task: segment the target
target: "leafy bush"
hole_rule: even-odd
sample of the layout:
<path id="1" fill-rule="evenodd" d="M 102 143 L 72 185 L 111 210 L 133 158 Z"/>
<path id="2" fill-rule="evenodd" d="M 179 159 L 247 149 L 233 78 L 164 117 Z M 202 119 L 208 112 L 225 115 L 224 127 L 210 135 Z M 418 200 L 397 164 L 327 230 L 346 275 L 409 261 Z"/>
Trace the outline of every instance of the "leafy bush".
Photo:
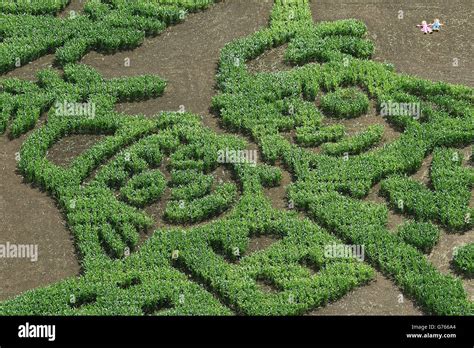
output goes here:
<path id="1" fill-rule="evenodd" d="M 321 98 L 321 107 L 323 111 L 332 117 L 339 118 L 355 118 L 365 114 L 368 110 L 369 104 L 369 100 L 367 96 L 356 88 L 349 88 L 345 89 L 337 89 L 336 91 L 328 93 Z"/>
<path id="2" fill-rule="evenodd" d="M 398 231 L 398 235 L 407 243 L 412 245 L 425 253 L 429 253 L 439 240 L 440 233 L 438 228 L 434 225 L 430 223 L 425 223 L 411 222 L 403 225 L 399 227 Z"/>
<path id="3" fill-rule="evenodd" d="M 143 207 L 160 198 L 163 193 L 166 186 L 166 182 L 163 174 L 159 171 L 148 171 L 135 176 L 121 189 L 121 194 L 126 201 L 131 204 L 138 207 Z"/>
<path id="4" fill-rule="evenodd" d="M 318 146 L 324 143 L 330 142 L 334 142 L 342 139 L 345 133 L 345 127 L 341 125 L 335 125 L 333 126 L 322 127 L 320 130 L 315 130 L 308 127 L 304 128 L 302 127 L 297 129 L 296 138 L 297 143 L 303 146 Z"/>
<path id="5" fill-rule="evenodd" d="M 341 155 L 345 153 L 352 154 L 358 154 L 369 149 L 381 141 L 384 133 L 384 126 L 378 125 L 373 125 L 368 127 L 366 131 L 357 134 L 352 137 L 345 138 L 337 143 L 328 143 L 323 145 L 322 148 L 323 152 L 329 155 Z"/>
<path id="6" fill-rule="evenodd" d="M 469 277 L 472 277 L 474 274 L 474 243 L 470 243 L 457 249 L 454 256 L 453 260 L 453 264 L 457 270 Z"/>
<path id="7" fill-rule="evenodd" d="M 202 198 L 196 199 L 190 202 L 186 201 L 173 201 L 168 204 L 165 211 L 165 218 L 169 221 L 175 223 L 193 223 L 202 221 L 210 218 L 224 211 L 234 202 L 237 197 L 237 189 L 235 185 L 226 183 L 216 187 L 215 191 L 211 194 Z"/>

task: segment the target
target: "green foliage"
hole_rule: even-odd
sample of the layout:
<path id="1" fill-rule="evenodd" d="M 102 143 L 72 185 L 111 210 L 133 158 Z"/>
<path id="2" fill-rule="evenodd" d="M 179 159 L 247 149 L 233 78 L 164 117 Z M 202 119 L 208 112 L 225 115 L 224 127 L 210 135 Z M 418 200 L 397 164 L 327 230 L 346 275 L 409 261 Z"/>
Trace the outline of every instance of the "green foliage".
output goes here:
<path id="1" fill-rule="evenodd" d="M 37 75 L 38 82 L 34 83 L 13 79 L 5 79 L 0 82 L 0 99 L 4 102 L 0 106 L 0 128 L 1 134 L 8 129 L 8 122 L 11 118 L 10 136 L 16 138 L 33 128 L 42 114 L 49 111 L 57 117 L 70 118 L 74 117 L 83 118 L 94 118 L 110 105 L 123 101 L 137 101 L 159 96 L 163 93 L 167 83 L 161 78 L 154 76 L 138 76 L 130 78 L 120 78 L 105 80 L 93 69 L 84 65 L 77 65 L 73 64 L 65 67 L 63 79 L 57 71 L 50 69 L 39 71 Z M 87 103 L 85 108 L 77 108 Z"/>
<path id="2" fill-rule="evenodd" d="M 165 211 L 165 218 L 173 223 L 178 223 L 182 224 L 199 222 L 210 218 L 220 213 L 225 210 L 234 202 L 237 197 L 237 187 L 233 184 L 223 184 L 216 187 L 215 191 L 212 194 L 205 197 L 193 200 L 190 202 L 184 200 L 171 202 L 167 207 Z M 190 199 L 192 196 L 188 196 Z"/>
<path id="3" fill-rule="evenodd" d="M 177 200 L 184 200 L 188 201 L 192 200 L 196 198 L 200 198 L 210 193 L 214 180 L 213 176 L 209 175 L 205 175 L 193 170 L 185 171 L 177 171 L 172 174 L 172 178 L 171 182 L 174 186 L 171 190 L 171 195 L 172 199 Z"/>
<path id="4" fill-rule="evenodd" d="M 2 0 L 0 3 L 0 13 L 24 14 L 41 15 L 53 14 L 57 13 L 63 9 L 68 3 L 69 5 L 70 0 L 44 0 L 40 1 L 18 0 Z"/>
<path id="5" fill-rule="evenodd" d="M 390 65 L 369 61 L 374 46 L 366 38 L 366 25 L 354 20 L 313 24 L 308 0 L 276 0 L 269 27 L 223 47 L 217 79 L 220 92 L 211 105 L 228 129 L 250 135 L 258 145 L 267 164 L 219 163 L 217 154 L 224 149 L 241 150 L 248 148 L 243 138 L 217 134 L 202 126 L 198 116 L 185 113 L 163 113 L 150 118 L 115 113 L 115 102 L 161 95 L 165 81 L 151 77 L 105 80 L 92 69 L 79 65 L 66 65 L 64 78 L 50 69 L 40 73 L 37 83 L 6 79 L 0 86 L 0 127 L 6 127 L 10 115 L 18 115 L 17 106 L 35 95 L 26 109 L 30 116 L 12 117 L 20 120 L 16 135 L 33 124 L 40 110 L 48 113 L 48 122 L 30 135 L 22 146 L 19 167 L 25 178 L 51 193 L 63 210 L 81 256 L 83 275 L 40 289 L 33 290 L 0 304 L 1 315 L 299 315 L 338 299 L 356 287 L 368 283 L 374 276 L 373 264 L 428 313 L 439 315 L 474 315 L 474 308 L 458 278 L 440 273 L 412 243 L 424 248 L 435 239 L 433 226 L 418 222 L 402 227 L 399 235 L 387 231 L 387 207 L 361 201 L 378 181 L 393 204 L 404 198 L 404 212 L 410 212 L 420 220 L 439 220 L 452 227 L 468 228 L 466 194 L 472 189 L 472 172 L 447 147 L 467 145 L 474 141 L 474 126 L 470 109 L 474 100 L 472 88 L 432 82 L 397 74 Z M 182 19 L 183 12 L 204 9 L 211 1 L 163 0 L 150 1 L 97 0 L 88 2 L 83 15 L 66 21 L 51 17 L 0 15 L 0 32 L 7 34 L 0 46 L 0 71 L 9 70 L 15 57 L 34 58 L 55 50 L 61 62 L 78 59 L 90 49 L 105 51 L 137 46 L 143 39 Z M 343 126 L 321 127 L 323 118 L 314 101 L 320 90 L 340 91 L 344 88 L 361 89 L 380 107 L 383 102 L 420 102 L 424 118 L 394 117 L 386 118 L 403 132 L 398 139 L 371 152 L 364 152 L 380 140 L 383 129 L 375 126 L 357 137 L 342 139 Z M 61 139 L 70 134 L 102 134 L 106 137 L 74 160 L 67 169 L 55 165 L 47 158 L 48 149 Z M 286 61 L 301 65 L 314 60 L 324 64 L 306 64 L 285 72 L 249 74 L 245 63 L 267 50 L 287 43 Z M 288 199 L 320 225 L 293 212 L 275 210 L 265 197 L 264 188 L 280 185 L 283 171 L 268 164 L 281 162 L 294 182 L 288 189 Z M 132 205 L 144 206 L 162 196 L 164 216 L 169 222 L 189 225 L 183 228 L 157 230 L 136 250 L 141 234 L 155 224 L 148 214 Z M 327 257 L 324 250 L 341 242 L 364 246 L 367 263 Z M 96 102 L 96 117 L 62 117 L 55 106 L 57 101 Z M 428 153 L 434 156 L 431 177 L 434 190 L 416 187 L 404 177 L 418 170 Z M 355 153 L 347 159 L 320 154 L 296 145 L 313 146 L 340 140 L 323 146 Z M 263 250 L 251 252 L 252 239 L 262 236 L 273 237 L 277 241 Z M 232 172 L 226 182 L 215 184 L 216 168 Z M 166 184 L 171 194 L 162 194 Z M 219 219 L 207 221 L 225 212 Z"/>
<path id="6" fill-rule="evenodd" d="M 157 1 L 137 0 L 133 1 L 115 0 L 91 0 L 86 3 L 83 13 L 65 18 L 53 17 L 45 14 L 54 14 L 63 9 L 70 0 L 16 1 L 7 0 L 0 2 L 0 30 L 3 39 L 0 43 L 0 73 L 12 70 L 29 62 L 51 53 L 55 53 L 56 62 L 61 65 L 77 62 L 91 50 L 107 53 L 135 48 L 142 44 L 145 37 L 158 35 L 168 26 L 183 21 L 188 13 L 208 8 L 214 2 L 210 0 L 187 1 L 183 0 L 163 0 Z"/>
<path id="7" fill-rule="evenodd" d="M 365 197 L 374 185 L 383 180 L 382 191 L 392 182 L 389 189 L 402 195 L 412 195 L 414 188 L 397 179 L 383 179 L 396 175 L 402 177 L 419 169 L 427 155 L 439 147 L 466 145 L 474 141 L 474 130 L 470 109 L 474 100 L 472 88 L 428 81 L 395 73 L 393 66 L 368 60 L 373 52 L 373 44 L 365 38 L 367 30 L 363 23 L 353 20 L 314 24 L 303 8 L 310 9 L 304 1 L 286 2 L 280 1 L 274 7 L 270 27 L 227 45 L 222 49 L 217 82 L 222 93 L 213 99 L 213 105 L 227 129 L 251 135 L 260 147 L 265 161 L 273 164 L 279 160 L 291 171 L 295 182 L 289 189 L 289 199 L 323 225 L 345 240 L 365 246 L 368 261 L 380 269 L 428 312 L 438 314 L 473 314 L 473 308 L 460 282 L 453 277 L 442 274 L 416 249 L 386 230 L 387 212 L 383 206 L 373 205 L 368 206 L 353 199 Z M 322 116 L 298 120 L 279 105 L 302 98 L 306 101 L 314 101 L 320 90 L 340 92 L 347 89 L 363 91 L 380 108 L 383 102 L 408 103 L 420 103 L 423 118 L 418 120 L 407 116 L 389 116 L 386 120 L 403 132 L 398 139 L 367 153 L 363 153 L 382 140 L 384 128 L 380 126 L 373 126 L 366 132 L 341 140 L 343 127 L 328 128 L 321 127 Z M 453 216 L 466 218 L 465 201 L 466 175 L 457 170 L 451 172 L 452 180 L 457 183 L 457 194 L 445 175 L 440 185 L 453 193 L 449 197 L 464 197 L 446 203 L 419 195 L 412 205 L 421 211 L 434 209 L 451 212 L 442 214 L 454 225 L 460 224 Z M 299 65 L 290 71 L 250 74 L 245 64 L 265 51 L 289 43 L 285 55 L 287 63 Z M 322 151 L 339 155 L 345 152 L 355 154 L 347 159 L 332 157 L 301 148 L 292 143 L 292 133 L 297 144 L 304 146 L 317 146 L 324 142 L 341 141 L 335 144 L 325 144 Z M 280 286 L 273 278 L 266 275 L 265 279 Z M 361 110 L 365 110 L 367 99 L 363 99 Z M 351 113 L 353 107 L 349 107 L 351 117 L 363 111 Z M 323 64 L 311 64 L 312 60 Z M 398 200 L 390 198 L 393 204 Z M 427 213 L 431 217 L 437 214 Z"/>
<path id="8" fill-rule="evenodd" d="M 147 205 L 160 198 L 163 193 L 166 186 L 166 182 L 162 173 L 158 171 L 148 171 L 135 176 L 121 189 L 121 193 L 124 199 L 133 206 L 140 207 Z"/>
<path id="9" fill-rule="evenodd" d="M 452 230 L 466 230 L 472 226 L 472 210 L 469 206 L 474 175 L 471 169 L 461 167 L 463 156 L 456 151 L 446 148 L 436 148 L 433 154 L 433 160 L 431 171 L 432 190 L 413 180 L 403 177 L 392 177 L 382 182 L 381 192 L 388 198 L 393 206 L 400 211 L 413 215 L 418 219 L 426 221 L 438 221 Z"/>
<path id="10" fill-rule="evenodd" d="M 321 107 L 324 112 L 332 117 L 339 118 L 355 118 L 365 114 L 368 110 L 369 104 L 369 100 L 366 95 L 355 88 L 349 88 L 345 89 L 338 89 L 321 97 Z"/>
<path id="11" fill-rule="evenodd" d="M 365 254 L 384 272 L 391 275 L 404 291 L 412 296 L 430 312 L 442 315 L 474 315 L 472 304 L 467 300 L 467 296 L 460 280 L 439 273 L 434 266 L 429 263 L 423 255 L 414 248 L 402 242 L 399 237 L 389 233 L 384 227 L 387 220 L 387 212 L 383 207 L 346 198 L 336 193 L 329 193 L 315 196 L 310 206 L 310 211 L 313 217 L 324 225 L 334 230 L 343 237 L 349 238 L 355 243 L 365 246 Z"/>
<path id="12" fill-rule="evenodd" d="M 409 222 L 403 225 L 398 228 L 398 235 L 407 243 L 412 245 L 418 249 L 425 253 L 429 253 L 434 246 L 438 243 L 440 234 L 439 230 L 434 224 L 428 223 Z"/>
<path id="13" fill-rule="evenodd" d="M 474 274 L 474 243 L 470 243 L 459 248 L 456 251 L 452 262 L 455 268 L 460 272 L 469 277 L 472 277 Z"/>
<path id="14" fill-rule="evenodd" d="M 306 28 L 300 32 L 298 36 L 293 40 L 289 44 L 288 50 L 285 55 L 286 60 L 294 64 L 304 64 L 311 61 L 326 62 L 335 59 L 348 59 L 347 54 L 362 59 L 368 59 L 372 56 L 374 49 L 373 42 L 362 39 L 367 30 L 365 26 L 362 22 L 354 20 L 348 20 L 329 23 L 323 22 L 316 26 Z"/>
<path id="15" fill-rule="evenodd" d="M 338 141 L 342 139 L 345 133 L 345 127 L 341 125 L 334 125 L 320 128 L 319 130 L 315 130 L 308 127 L 305 128 L 301 127 L 297 129 L 297 133 L 295 139 L 296 142 L 301 145 L 306 147 L 313 146 L 318 146 L 324 143 L 330 142 L 334 142 Z"/>
<path id="16" fill-rule="evenodd" d="M 363 132 L 357 134 L 351 137 L 347 137 L 336 143 L 332 143 L 324 144 L 322 148 L 323 152 L 328 155 L 339 156 L 346 153 L 352 155 L 361 153 L 369 149 L 381 141 L 384 133 L 384 127 L 380 125 L 371 125 Z"/>

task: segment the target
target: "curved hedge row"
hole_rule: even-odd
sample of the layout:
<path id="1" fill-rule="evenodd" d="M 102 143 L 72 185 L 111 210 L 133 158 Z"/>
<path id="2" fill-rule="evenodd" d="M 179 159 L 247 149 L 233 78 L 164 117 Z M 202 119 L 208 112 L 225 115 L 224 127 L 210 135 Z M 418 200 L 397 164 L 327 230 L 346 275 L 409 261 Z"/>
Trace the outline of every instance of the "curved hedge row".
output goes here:
<path id="1" fill-rule="evenodd" d="M 55 13 L 62 9 L 68 2 L 67 0 L 47 0 L 25 3 L 21 1 L 12 6 L 12 1 L 2 1 L 0 5 L 0 29 L 3 39 L 0 43 L 0 74 L 16 68 L 50 53 L 55 53 L 56 62 L 62 66 L 71 63 L 76 63 L 91 50 L 102 52 L 112 52 L 135 48 L 142 44 L 145 37 L 158 35 L 168 26 L 183 21 L 189 11 L 205 10 L 215 1 L 211 0 L 195 1 L 171 0 L 150 2 L 146 0 L 125 1 L 121 0 L 89 0 L 85 5 L 83 13 L 67 18 L 60 18 L 49 16 L 34 16 L 33 14 Z"/>
<path id="2" fill-rule="evenodd" d="M 333 126 L 322 127 L 319 129 L 313 129 L 309 127 L 299 127 L 296 131 L 295 141 L 300 145 L 306 147 L 311 147 L 318 146 L 324 143 L 340 141 L 344 137 L 345 131 L 345 127 L 341 125 L 331 125 Z"/>
<path id="3" fill-rule="evenodd" d="M 124 199 L 133 206 L 143 207 L 160 198 L 164 191 L 166 186 L 165 176 L 159 171 L 147 171 L 135 176 L 127 182 L 125 186 L 121 188 L 120 192 Z"/>
<path id="4" fill-rule="evenodd" d="M 369 106 L 369 100 L 366 95 L 355 88 L 339 89 L 322 96 L 321 101 L 321 107 L 324 112 L 332 117 L 339 118 L 355 118 L 367 113 Z"/>
<path id="5" fill-rule="evenodd" d="M 351 137 L 345 138 L 336 143 L 329 143 L 322 146 L 323 153 L 330 155 L 336 156 L 341 155 L 346 153 L 352 155 L 361 153 L 369 149 L 379 143 L 382 139 L 384 132 L 384 127 L 380 125 L 370 125 L 366 130 L 355 135 Z"/>
<path id="6" fill-rule="evenodd" d="M 237 187 L 233 184 L 223 184 L 216 187 L 215 191 L 211 194 L 202 198 L 195 199 L 189 202 L 183 200 L 170 202 L 167 206 L 165 212 L 165 219 L 173 223 L 183 224 L 199 222 L 214 216 L 229 208 L 232 203 L 237 199 Z"/>
<path id="7" fill-rule="evenodd" d="M 474 274 L 474 242 L 469 244 L 465 245 L 456 250 L 454 257 L 452 262 L 455 268 L 460 272 L 469 277 L 472 277 Z"/>

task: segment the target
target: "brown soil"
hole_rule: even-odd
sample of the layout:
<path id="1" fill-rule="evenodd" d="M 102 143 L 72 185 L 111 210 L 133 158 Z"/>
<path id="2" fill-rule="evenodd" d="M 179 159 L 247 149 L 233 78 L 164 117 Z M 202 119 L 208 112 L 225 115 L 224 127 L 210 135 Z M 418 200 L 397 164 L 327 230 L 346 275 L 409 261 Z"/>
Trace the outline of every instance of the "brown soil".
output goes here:
<path id="1" fill-rule="evenodd" d="M 75 158 L 79 156 L 85 151 L 89 149 L 94 145 L 105 138 L 105 136 L 99 135 L 72 135 L 61 139 L 49 149 L 47 157 L 51 162 L 59 166 L 68 167 L 72 163 Z"/>
<path id="2" fill-rule="evenodd" d="M 266 72 L 274 73 L 280 71 L 286 71 L 292 69 L 292 66 L 285 64 L 284 57 L 285 52 L 289 44 L 285 44 L 278 47 L 265 52 L 261 55 L 247 64 L 248 70 L 253 73 Z"/>
<path id="3" fill-rule="evenodd" d="M 284 168 L 280 161 L 274 164 L 279 167 L 282 173 L 282 179 L 279 186 L 270 188 L 267 188 L 264 190 L 266 195 L 270 200 L 273 208 L 281 210 L 286 210 L 291 208 L 288 201 L 287 194 L 287 190 L 289 186 L 292 182 L 292 177 L 290 173 Z"/>
<path id="4" fill-rule="evenodd" d="M 0 177 L 0 243 L 23 244 L 38 244 L 38 262 L 32 262 L 26 259 L 2 259 L 0 263 L 0 301 L 9 298 L 30 289 L 47 285 L 79 274 L 80 270 L 71 235 L 67 228 L 63 217 L 52 199 L 45 193 L 24 183 L 22 176 L 16 170 L 15 153 L 19 152 L 21 143 L 25 140 L 25 136 L 12 141 L 5 136 L 0 136 Z"/>
<path id="5" fill-rule="evenodd" d="M 32 62 L 26 64 L 18 68 L 3 75 L 6 78 L 17 78 L 35 81 L 36 79 L 36 73 L 40 70 L 53 67 L 54 63 L 54 55 L 46 55 Z"/>
<path id="6" fill-rule="evenodd" d="M 273 244 L 279 241 L 281 239 L 276 236 L 271 235 L 271 236 L 264 235 L 262 236 L 257 236 L 250 238 L 248 248 L 246 252 L 246 256 L 250 255 L 256 252 L 267 249 L 269 247 Z"/>
<path id="7" fill-rule="evenodd" d="M 84 6 L 86 1 L 84 0 L 72 0 L 64 9 L 58 16 L 64 18 L 65 18 L 69 17 L 75 13 L 75 14 L 79 14 L 82 10 Z"/>
<path id="8" fill-rule="evenodd" d="M 412 175 L 411 178 L 418 182 L 427 186 L 429 186 L 431 181 L 430 177 L 430 173 L 433 157 L 431 153 L 429 156 L 425 158 L 422 164 L 422 165 L 417 172 Z"/>
<path id="9" fill-rule="evenodd" d="M 388 279 L 378 272 L 376 272 L 376 277 L 374 281 L 365 286 L 360 287 L 352 291 L 334 303 L 331 303 L 324 307 L 318 309 L 309 313 L 309 315 L 422 315 L 423 313 L 414 303 L 414 302 L 402 294 L 398 288 Z"/>

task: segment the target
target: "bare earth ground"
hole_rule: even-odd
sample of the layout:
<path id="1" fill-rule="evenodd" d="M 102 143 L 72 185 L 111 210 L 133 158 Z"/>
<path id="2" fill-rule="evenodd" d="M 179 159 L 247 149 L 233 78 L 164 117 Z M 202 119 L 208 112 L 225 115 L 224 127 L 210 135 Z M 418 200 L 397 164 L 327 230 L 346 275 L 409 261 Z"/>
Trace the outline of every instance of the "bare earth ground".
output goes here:
<path id="1" fill-rule="evenodd" d="M 215 74 L 220 49 L 229 41 L 252 33 L 266 25 L 272 3 L 268 0 L 226 0 L 203 13 L 193 14 L 182 24 L 169 28 L 159 37 L 146 40 L 142 46 L 134 50 L 113 55 L 104 55 L 92 52 L 81 61 L 97 68 L 106 78 L 143 74 L 156 74 L 169 80 L 164 97 L 140 103 L 125 103 L 117 106 L 118 110 L 127 113 L 153 115 L 165 110 L 178 110 L 182 104 L 187 111 L 201 114 L 205 124 L 218 132 L 223 132 L 214 116 L 209 113 L 210 100 L 215 93 Z M 416 75 L 425 78 L 474 86 L 472 57 L 473 51 L 470 36 L 473 28 L 468 20 L 472 5 L 472 0 L 428 1 L 337 0 L 315 1 L 311 4 L 315 21 L 349 18 L 359 18 L 367 23 L 371 37 L 377 43 L 376 60 L 394 63 L 397 71 Z M 52 200 L 44 193 L 23 183 L 21 176 L 16 173 L 15 155 L 25 137 L 12 141 L 0 136 L 1 175 L 0 190 L 0 242 L 39 244 L 40 256 L 38 263 L 16 260 L 0 264 L 0 300 L 19 294 L 29 289 L 46 285 L 67 277 L 76 276 L 80 270 L 70 234 L 65 225 L 64 219 Z M 375 281 L 353 291 L 340 300 L 311 313 L 315 315 L 373 315 L 377 314 L 418 315 L 422 313 L 409 298 L 400 298 L 401 291 L 389 280 L 378 272 Z M 90 138 L 70 137 L 50 151 L 49 157 L 58 164 L 66 165 L 78 154 L 98 139 Z M 472 233 L 461 236 L 443 234 L 440 243 L 429 257 L 442 272 L 449 272 L 450 248 L 461 242 L 472 241 Z M 26 66 L 9 73 L 5 76 L 33 79 L 36 71 L 52 64 L 53 56 L 46 56 Z M 414 26 L 424 19 L 429 21 L 437 16 L 448 25 L 439 33 L 424 36 Z M 281 209 L 286 208 L 285 186 L 291 182 L 290 174 L 285 172 L 282 187 L 266 190 L 274 206 Z M 270 61 L 270 70 L 277 71 L 285 68 L 280 62 L 283 50 L 268 53 L 262 60 L 253 62 L 255 70 L 267 68 Z M 272 244 L 274 240 L 262 238 L 252 240 L 250 250 L 259 250 Z M 370 115 L 352 125 L 354 129 L 365 128 L 374 115 Z M 393 229 L 405 219 L 392 213 L 389 227 Z M 80 10 L 81 0 L 74 1 L 61 15 L 67 15 L 70 10 Z M 368 199 L 384 203 L 377 194 L 379 188 L 375 187 Z M 398 135 L 389 128 L 385 138 L 389 141 Z M 397 19 L 399 9 L 404 11 L 404 20 Z M 130 67 L 124 67 L 126 57 L 130 59 Z M 458 67 L 453 66 L 453 58 L 458 58 Z M 465 281 L 466 288 L 470 288 L 473 283 Z"/>

